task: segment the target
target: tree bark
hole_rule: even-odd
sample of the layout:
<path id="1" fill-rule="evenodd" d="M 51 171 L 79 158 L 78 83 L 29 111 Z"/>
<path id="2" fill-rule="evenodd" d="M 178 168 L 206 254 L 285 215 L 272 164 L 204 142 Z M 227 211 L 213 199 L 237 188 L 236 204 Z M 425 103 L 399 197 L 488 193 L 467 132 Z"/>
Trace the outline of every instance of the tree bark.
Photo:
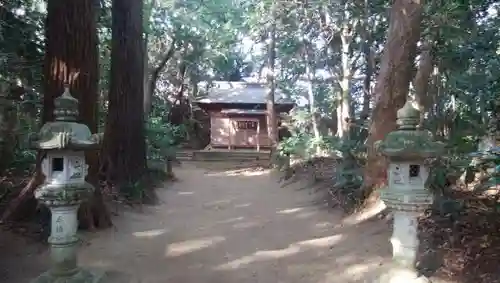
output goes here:
<path id="1" fill-rule="evenodd" d="M 371 48 L 373 41 L 371 35 L 371 29 L 369 23 L 369 18 L 371 14 L 369 0 L 363 0 L 364 10 L 364 15 L 361 34 L 362 38 L 362 49 L 365 62 L 366 65 L 365 74 L 363 81 L 363 106 L 361 115 L 361 119 L 364 121 L 368 119 L 370 111 L 371 85 L 373 73 L 374 65 L 374 58 Z"/>
<path id="2" fill-rule="evenodd" d="M 352 35 L 347 23 L 345 23 L 342 29 L 341 36 L 342 46 L 341 50 L 342 74 L 342 78 L 339 83 L 341 90 L 340 96 L 338 100 L 337 111 L 337 124 L 338 122 L 337 133 L 338 137 L 342 139 L 349 140 L 350 136 L 351 108 L 351 83 L 352 75 L 351 70 L 352 66 L 351 57 L 350 47 L 352 39 Z"/>
<path id="3" fill-rule="evenodd" d="M 144 137 L 144 118 L 143 111 L 144 93 L 143 81 L 144 77 L 144 56 L 142 32 L 143 1 L 135 0 L 112 0 L 112 44 L 111 67 L 108 113 L 103 152 L 103 168 L 107 181 L 119 189 L 135 184 L 146 171 L 146 149 Z"/>
<path id="4" fill-rule="evenodd" d="M 309 40 L 304 40 L 304 51 L 305 69 L 307 80 L 307 89 L 309 104 L 309 111 L 311 115 L 311 119 L 314 136 L 318 142 L 321 136 L 319 129 L 319 125 L 318 120 L 319 116 L 316 112 L 316 105 L 314 91 L 314 81 L 315 77 L 314 62 L 314 58 L 311 58 L 311 48 Z M 316 150 L 316 153 L 319 154 L 320 152 L 319 146 Z"/>
<path id="5" fill-rule="evenodd" d="M 387 163 L 385 159 L 376 152 L 373 146 L 375 141 L 383 139 L 388 133 L 396 129 L 396 111 L 405 104 L 409 88 L 409 83 L 412 78 L 413 63 L 416 51 L 416 45 L 420 37 L 420 26 L 424 4 L 422 0 L 395 0 L 391 8 L 388 36 L 383 53 L 381 65 L 375 89 L 375 103 L 372 115 L 367 142 L 368 156 L 364 174 L 364 205 L 368 205 L 378 199 L 376 189 L 381 187 L 386 181 L 386 173 Z"/>
<path id="6" fill-rule="evenodd" d="M 62 94 L 64 85 L 69 85 L 71 93 L 79 102 L 80 121 L 86 124 L 93 133 L 97 132 L 97 110 L 99 69 L 98 60 L 98 42 L 96 22 L 96 7 L 93 0 L 70 1 L 63 1 L 49 0 L 47 6 L 46 31 L 46 49 L 44 71 L 44 103 L 43 122 L 53 121 L 54 98 Z M 98 152 L 86 152 L 86 160 L 89 165 L 87 180 L 96 187 L 94 198 L 87 204 L 82 206 L 80 221 L 81 225 L 91 229 L 95 227 L 107 227 L 111 225 L 110 217 L 102 198 L 98 181 Z"/>
<path id="7" fill-rule="evenodd" d="M 0 89 L 0 142 L 1 140 L 0 149 L 0 174 L 3 174 L 10 166 L 15 157 L 14 154 L 17 144 L 18 132 L 16 129 L 18 125 L 18 117 L 17 104 L 21 99 L 22 92 L 18 95 L 15 87 L 10 87 L 10 86 L 4 89 Z"/>
<path id="8" fill-rule="evenodd" d="M 433 70 L 434 62 L 434 58 L 432 50 L 432 44 L 429 42 L 425 42 L 423 45 L 421 54 L 420 55 L 419 66 L 414 80 L 415 94 L 415 98 L 421 113 L 419 125 L 423 126 L 424 119 L 426 111 L 430 105 L 430 96 L 428 92 L 430 79 Z"/>
<path id="9" fill-rule="evenodd" d="M 269 33 L 268 56 L 268 67 L 267 80 L 269 89 L 266 100 L 267 116 L 267 125 L 268 135 L 271 144 L 272 152 L 276 149 L 278 141 L 277 132 L 277 126 L 275 106 L 275 92 L 276 88 L 275 73 L 276 47 L 276 19 L 277 3 L 273 1 L 271 9 L 271 23 Z"/>
<path id="10" fill-rule="evenodd" d="M 316 58 L 314 48 L 311 43 L 311 39 L 312 19 L 309 12 L 311 8 L 306 1 L 304 4 L 303 11 L 304 11 L 303 20 L 301 20 L 305 22 L 305 28 L 302 32 L 304 33 L 303 43 L 304 57 L 305 71 L 307 79 L 307 89 L 309 105 L 309 111 L 311 116 L 311 120 L 312 128 L 315 140 L 319 142 L 321 136 L 319 126 L 319 120 L 320 116 L 316 110 L 316 104 L 314 90 L 314 85 L 316 73 Z M 315 150 L 318 157 L 321 153 L 321 148 L 318 143 Z M 280 141 L 279 133 L 278 129 L 278 138 Z"/>

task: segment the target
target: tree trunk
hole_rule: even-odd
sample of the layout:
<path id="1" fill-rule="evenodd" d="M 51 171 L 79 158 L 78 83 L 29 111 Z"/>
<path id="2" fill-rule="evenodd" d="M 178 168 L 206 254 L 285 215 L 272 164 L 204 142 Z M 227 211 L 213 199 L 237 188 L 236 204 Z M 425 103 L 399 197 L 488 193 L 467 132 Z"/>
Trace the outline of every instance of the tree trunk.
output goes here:
<path id="1" fill-rule="evenodd" d="M 135 0 L 112 0 L 112 49 L 108 115 L 104 140 L 103 157 L 103 168 L 108 182 L 114 185 L 119 189 L 135 184 L 140 180 L 146 169 L 146 149 L 144 137 L 144 117 L 143 112 L 144 92 L 143 82 L 144 76 L 144 56 L 142 32 L 143 1 Z"/>
<path id="2" fill-rule="evenodd" d="M 16 131 L 18 124 L 18 113 L 16 104 L 20 101 L 20 97 L 13 97 L 14 90 L 10 87 L 5 89 L 0 89 L 0 160 L 0 174 L 3 174 L 10 166 L 14 160 L 14 153 L 17 145 L 18 131 Z"/>
<path id="3" fill-rule="evenodd" d="M 382 139 L 390 132 L 396 129 L 396 111 L 404 105 L 408 93 L 416 50 L 416 45 L 420 37 L 420 28 L 422 11 L 424 6 L 423 0 L 395 0 L 392 6 L 387 41 L 385 45 L 380 69 L 375 90 L 375 100 L 367 142 L 368 152 L 368 158 L 364 174 L 364 206 L 377 201 L 376 189 L 382 186 L 386 181 L 386 171 L 387 161 L 377 153 L 373 146 L 374 142 Z"/>
<path id="4" fill-rule="evenodd" d="M 414 81 L 415 93 L 415 98 L 421 113 L 419 125 L 422 126 L 424 121 L 425 113 L 430 105 L 430 97 L 428 92 L 430 79 L 433 69 L 434 61 L 433 57 L 432 46 L 430 42 L 425 42 L 423 45 L 421 55 L 420 53 L 419 67 L 416 74 Z"/>
<path id="5" fill-rule="evenodd" d="M 275 106 L 275 91 L 276 87 L 275 74 L 276 46 L 276 15 L 277 3 L 273 2 L 271 9 L 271 25 L 269 33 L 268 58 L 268 71 L 267 78 L 269 90 L 266 101 L 267 115 L 267 124 L 268 136 L 270 140 L 272 151 L 276 149 L 278 141 L 277 136 L 277 126 Z"/>
<path id="6" fill-rule="evenodd" d="M 493 112 L 491 123 L 489 129 L 490 135 L 496 138 L 495 139 L 496 146 L 500 146 L 500 97 L 498 94 L 493 102 L 493 109 L 492 114 Z"/>
<path id="7" fill-rule="evenodd" d="M 341 56 L 342 66 L 342 78 L 339 83 L 341 88 L 341 92 L 338 103 L 337 108 L 337 124 L 338 122 L 337 133 L 338 137 L 344 139 L 348 140 L 350 137 L 349 132 L 350 134 L 351 110 L 351 80 L 352 76 L 351 69 L 352 68 L 350 47 L 352 34 L 351 36 L 349 28 L 346 23 L 342 30 L 341 38 L 342 44 L 342 52 Z"/>
<path id="8" fill-rule="evenodd" d="M 152 98 L 154 94 L 154 89 L 151 89 L 151 84 L 150 82 L 152 73 L 150 73 L 148 45 L 151 28 L 150 22 L 152 13 L 154 8 L 156 4 L 156 0 L 146 0 L 144 20 L 144 26 L 146 29 L 144 32 L 143 48 L 144 52 L 144 100 L 143 104 L 145 117 L 146 117 L 150 114 L 152 106 Z"/>
<path id="9" fill-rule="evenodd" d="M 314 58 L 311 58 L 311 46 L 309 40 L 304 40 L 304 44 L 305 54 L 304 58 L 305 60 L 305 69 L 307 80 L 307 88 L 309 104 L 309 109 L 311 116 L 312 126 L 315 139 L 318 141 L 321 137 L 319 129 L 318 120 L 319 115 L 316 112 L 316 106 L 314 92 L 314 81 L 315 77 L 314 66 Z M 317 147 L 316 152 L 318 154 L 320 153 L 320 149 L 321 148 Z"/>
<path id="10" fill-rule="evenodd" d="M 314 89 L 314 84 L 316 72 L 316 58 L 314 48 L 312 44 L 311 45 L 312 40 L 311 39 L 312 19 L 309 12 L 311 8 L 308 4 L 310 3 L 305 2 L 303 9 L 303 18 L 302 20 L 305 25 L 305 29 L 301 32 L 304 34 L 303 39 L 304 62 L 305 66 L 305 71 L 307 79 L 307 89 L 309 106 L 309 110 L 311 117 L 311 121 L 314 137 L 317 143 L 315 150 L 316 155 L 321 155 L 321 148 L 318 142 L 320 141 L 321 137 L 319 126 L 319 120 L 320 116 L 317 112 L 316 105 Z"/>
<path id="11" fill-rule="evenodd" d="M 97 110 L 99 69 L 98 60 L 98 41 L 96 23 L 96 6 L 93 0 L 69 1 L 61 1 L 49 0 L 47 7 L 46 30 L 46 49 L 44 71 L 44 103 L 43 122 L 53 121 L 54 98 L 62 94 L 64 85 L 69 85 L 72 95 L 79 100 L 80 121 L 86 124 L 94 134 L 97 130 Z M 86 153 L 86 159 L 89 166 L 87 181 L 96 187 L 94 198 L 81 208 L 81 225 L 91 229 L 95 227 L 107 227 L 111 225 L 110 217 L 101 195 L 97 174 L 99 166 L 98 161 L 98 153 L 94 151 Z"/>
<path id="12" fill-rule="evenodd" d="M 362 112 L 360 116 L 362 121 L 366 121 L 368 119 L 370 111 L 371 91 L 371 83 L 373 74 L 374 64 L 374 58 L 371 48 L 373 41 L 371 37 L 371 30 L 369 22 L 369 18 L 371 14 L 369 0 L 363 0 L 364 10 L 364 16 L 362 28 L 362 46 L 363 54 L 366 66 L 364 79 L 363 80 L 363 103 Z M 363 137 L 366 137 L 367 131 L 363 129 Z"/>

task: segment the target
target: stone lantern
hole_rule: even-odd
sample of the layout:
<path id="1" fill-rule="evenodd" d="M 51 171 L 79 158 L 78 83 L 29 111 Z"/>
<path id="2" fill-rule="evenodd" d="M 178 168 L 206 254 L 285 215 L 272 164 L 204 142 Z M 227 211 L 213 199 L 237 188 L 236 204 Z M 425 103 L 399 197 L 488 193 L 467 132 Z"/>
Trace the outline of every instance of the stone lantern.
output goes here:
<path id="1" fill-rule="evenodd" d="M 429 282 L 425 277 L 419 275 L 415 269 L 415 265 L 419 242 L 417 235 L 418 218 L 430 205 L 433 201 L 432 193 L 426 188 L 426 183 L 430 169 L 426 163 L 426 159 L 434 157 L 441 153 L 444 148 L 444 144 L 433 141 L 433 136 L 428 130 L 418 129 L 420 111 L 409 99 L 404 106 L 397 113 L 397 123 L 399 127 L 396 131 L 391 132 L 381 141 L 377 141 L 375 145 L 378 151 L 389 159 L 388 176 L 388 186 L 381 191 L 381 198 L 387 207 L 394 212 L 393 234 L 390 240 L 393 251 L 393 258 L 388 270 L 379 279 L 378 283 Z"/>
<path id="2" fill-rule="evenodd" d="M 100 146 L 101 134 L 92 134 L 87 126 L 77 122 L 78 116 L 78 101 L 71 96 L 67 87 L 63 94 L 55 99 L 54 122 L 48 122 L 42 126 L 40 132 L 33 137 L 31 141 L 33 147 L 44 152 L 41 167 L 42 172 L 45 176 L 45 181 L 35 192 L 35 196 L 39 202 L 47 206 L 51 212 L 51 233 L 49 239 L 51 254 L 52 265 L 51 269 L 34 280 L 33 283 L 74 282 L 100 282 L 100 277 L 86 270 L 79 268 L 77 264 L 77 248 L 79 241 L 77 234 L 78 223 L 77 216 L 79 205 L 90 197 L 94 189 L 92 185 L 85 181 L 88 166 L 85 161 L 85 150 L 96 150 Z"/>

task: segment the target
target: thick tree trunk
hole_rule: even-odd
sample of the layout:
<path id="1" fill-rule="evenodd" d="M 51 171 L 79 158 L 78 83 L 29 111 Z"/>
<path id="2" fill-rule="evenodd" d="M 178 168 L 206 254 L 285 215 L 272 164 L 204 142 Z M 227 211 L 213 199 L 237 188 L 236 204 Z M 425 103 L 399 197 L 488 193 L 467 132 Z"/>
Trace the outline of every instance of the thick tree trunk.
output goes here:
<path id="1" fill-rule="evenodd" d="M 396 128 L 396 113 L 405 103 L 409 88 L 409 83 L 412 77 L 413 62 L 415 57 L 417 43 L 420 37 L 420 31 L 421 17 L 424 5 L 423 0 L 395 0 L 392 6 L 387 41 L 384 48 L 380 71 L 375 89 L 375 101 L 367 143 L 368 149 L 368 158 L 364 174 L 364 204 L 368 205 L 377 199 L 376 189 L 382 186 L 386 181 L 386 171 L 387 161 L 377 153 L 373 146 L 374 142 L 382 139 L 390 132 Z"/>
<path id="2" fill-rule="evenodd" d="M 135 0 L 112 0 L 112 51 L 108 115 L 107 120 L 102 159 L 107 181 L 120 189 L 134 184 L 140 180 L 146 169 L 146 150 L 144 136 L 144 118 L 142 105 L 144 101 L 144 89 L 143 85 L 144 73 L 143 38 L 142 15 L 143 1 Z"/>

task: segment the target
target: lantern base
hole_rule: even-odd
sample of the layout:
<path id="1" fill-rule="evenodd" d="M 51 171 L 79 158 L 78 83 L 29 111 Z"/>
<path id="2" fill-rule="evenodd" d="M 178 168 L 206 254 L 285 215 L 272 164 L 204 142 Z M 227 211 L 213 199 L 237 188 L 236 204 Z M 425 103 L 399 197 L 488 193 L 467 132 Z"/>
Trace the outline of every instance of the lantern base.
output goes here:
<path id="1" fill-rule="evenodd" d="M 30 282 L 32 283 L 103 283 L 104 279 L 104 273 L 92 272 L 88 270 L 84 269 L 79 269 L 78 273 L 68 276 L 58 276 L 53 274 L 49 271 L 45 272 L 35 279 Z"/>
<path id="2" fill-rule="evenodd" d="M 401 266 L 394 266 L 394 263 L 389 269 L 384 272 L 374 283 L 431 283 L 431 281 L 424 276 L 421 275 L 415 270 Z"/>

